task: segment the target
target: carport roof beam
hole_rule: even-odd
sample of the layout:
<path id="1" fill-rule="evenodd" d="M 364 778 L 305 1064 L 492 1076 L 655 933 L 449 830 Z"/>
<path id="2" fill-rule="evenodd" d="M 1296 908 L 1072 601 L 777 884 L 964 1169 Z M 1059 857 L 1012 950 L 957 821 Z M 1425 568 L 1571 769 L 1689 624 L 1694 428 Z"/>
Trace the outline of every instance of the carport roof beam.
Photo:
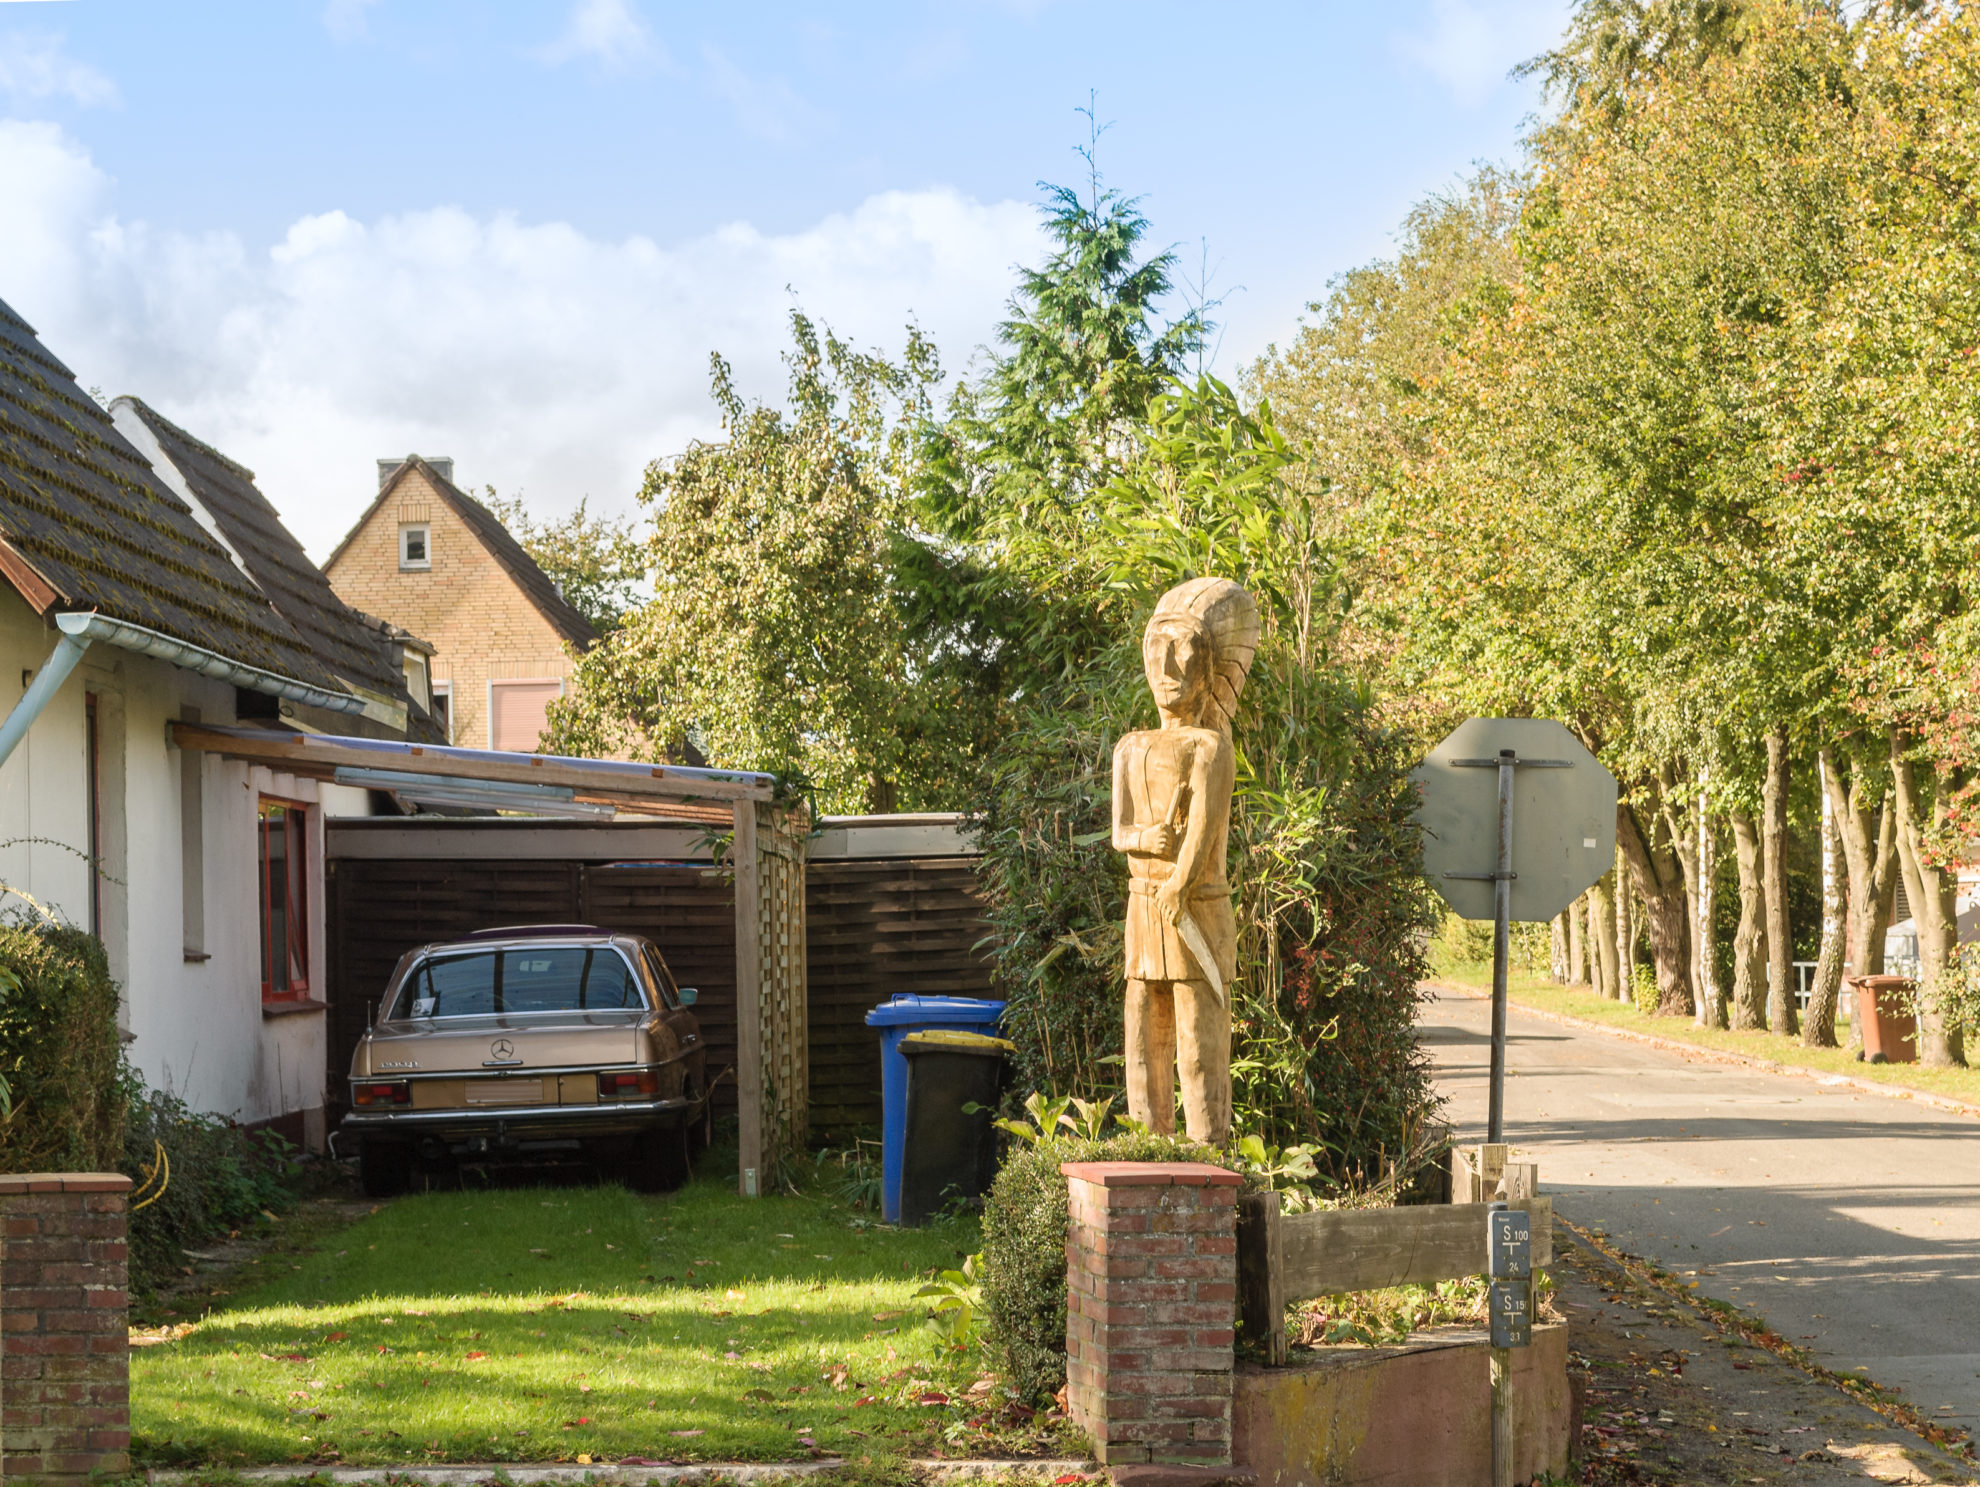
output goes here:
<path id="1" fill-rule="evenodd" d="M 334 779 L 337 769 L 389 769 L 432 779 L 506 783 L 569 788 L 580 798 L 601 794 L 660 802 L 771 801 L 776 781 L 771 774 L 439 746 L 296 731 L 180 722 L 170 725 L 171 740 L 181 748 L 219 754 L 319 778 Z"/>

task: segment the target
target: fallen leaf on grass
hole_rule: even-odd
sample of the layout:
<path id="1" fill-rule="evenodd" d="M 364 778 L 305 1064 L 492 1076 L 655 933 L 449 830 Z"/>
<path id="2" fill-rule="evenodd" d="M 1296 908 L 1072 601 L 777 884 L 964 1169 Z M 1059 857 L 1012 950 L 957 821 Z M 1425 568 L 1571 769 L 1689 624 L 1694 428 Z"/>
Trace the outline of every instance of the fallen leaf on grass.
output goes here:
<path id="1" fill-rule="evenodd" d="M 466 1353 L 465 1357 L 466 1361 L 477 1361 L 485 1359 L 488 1355 L 485 1352 L 477 1351 Z"/>
<path id="2" fill-rule="evenodd" d="M 873 1313 L 873 1321 L 889 1321 L 904 1315 L 902 1310 L 891 1310 Z"/>
<path id="3" fill-rule="evenodd" d="M 950 1401 L 948 1395 L 940 1392 L 929 1392 L 917 1396 L 915 1403 L 926 1406 L 932 1406 L 947 1405 Z"/>
<path id="4" fill-rule="evenodd" d="M 571 1429 L 587 1425 L 591 1423 L 588 1417 L 579 1417 L 572 1420 L 568 1420 L 563 1423 L 563 1429 Z"/>
<path id="5" fill-rule="evenodd" d="M 348 1333 L 341 1331 L 334 1331 L 327 1334 L 324 1339 L 327 1342 L 336 1342 L 347 1340 Z"/>
<path id="6" fill-rule="evenodd" d="M 745 1299 L 745 1293 L 737 1289 L 727 1289 L 725 1292 L 725 1299 Z"/>
<path id="7" fill-rule="evenodd" d="M 581 1465 L 590 1465 L 593 1461 L 593 1457 L 587 1453 L 579 1453 L 576 1458 L 577 1463 Z"/>
<path id="8" fill-rule="evenodd" d="M 697 1428 L 693 1429 L 669 1431 L 670 1436 L 682 1438 L 702 1436 L 706 1433 L 704 1429 Z"/>

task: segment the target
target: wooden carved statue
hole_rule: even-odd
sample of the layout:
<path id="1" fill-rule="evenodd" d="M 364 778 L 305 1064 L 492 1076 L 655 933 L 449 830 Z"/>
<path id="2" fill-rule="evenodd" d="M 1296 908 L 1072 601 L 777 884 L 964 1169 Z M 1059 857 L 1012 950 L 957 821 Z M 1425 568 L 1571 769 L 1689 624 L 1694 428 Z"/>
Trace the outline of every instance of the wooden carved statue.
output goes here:
<path id="1" fill-rule="evenodd" d="M 1180 1067 L 1187 1135 L 1217 1146 L 1229 1139 L 1231 1117 L 1229 988 L 1235 975 L 1236 927 L 1225 865 L 1234 771 L 1231 723 L 1259 638 L 1258 606 L 1248 592 L 1228 579 L 1200 577 L 1163 594 L 1143 635 L 1144 672 L 1160 713 L 1160 728 L 1126 734 L 1115 748 L 1113 774 L 1113 846 L 1128 855 L 1130 886 L 1125 932 L 1127 1091 L 1130 1115 L 1156 1132 L 1173 1133 L 1176 1073 Z"/>

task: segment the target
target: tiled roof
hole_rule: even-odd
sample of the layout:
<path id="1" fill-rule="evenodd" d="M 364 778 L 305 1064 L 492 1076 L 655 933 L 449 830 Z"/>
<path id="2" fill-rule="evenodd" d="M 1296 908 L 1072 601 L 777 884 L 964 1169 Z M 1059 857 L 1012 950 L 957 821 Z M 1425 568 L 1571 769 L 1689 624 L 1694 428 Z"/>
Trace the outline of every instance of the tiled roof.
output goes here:
<path id="1" fill-rule="evenodd" d="M 172 423 L 140 400 L 126 396 L 113 403 L 113 413 L 128 405 L 215 523 L 252 580 L 285 619 L 290 622 L 326 668 L 349 683 L 399 701 L 406 701 L 403 675 L 385 636 L 342 602 L 254 483 L 254 473 Z"/>
<path id="2" fill-rule="evenodd" d="M 423 458 L 413 454 L 383 483 L 377 497 L 325 563 L 326 569 L 335 566 L 338 556 L 416 466 L 487 551 L 498 561 L 560 638 L 582 651 L 597 641 L 599 635 L 586 618 L 563 598 L 556 586 L 490 510 L 456 486 Z"/>
<path id="3" fill-rule="evenodd" d="M 291 624 L 280 616 L 95 403 L 9 306 L 0 300 L 0 538 L 54 591 L 56 608 L 95 609 L 240 662 L 329 690 L 342 691 Z"/>

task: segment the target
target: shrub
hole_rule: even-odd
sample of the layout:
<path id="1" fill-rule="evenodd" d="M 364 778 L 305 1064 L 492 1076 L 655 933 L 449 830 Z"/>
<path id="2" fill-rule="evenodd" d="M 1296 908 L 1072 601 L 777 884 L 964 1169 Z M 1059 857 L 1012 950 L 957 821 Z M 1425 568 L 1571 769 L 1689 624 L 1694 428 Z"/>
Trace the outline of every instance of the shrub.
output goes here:
<path id="1" fill-rule="evenodd" d="M 161 1145 L 167 1158 L 169 1176 L 153 1201 L 133 1207 L 130 1220 L 129 1255 L 132 1291 L 149 1296 L 170 1281 L 184 1265 L 183 1249 L 229 1231 L 263 1222 L 261 1214 L 292 1208 L 297 1196 L 299 1172 L 291 1144 L 271 1130 L 252 1130 L 220 1116 L 193 1113 L 180 1097 L 146 1088 L 134 1074 L 127 1080 L 129 1119 L 121 1169 L 139 1183 L 153 1172 Z M 149 1185 L 136 1196 L 141 1203 L 153 1189 Z"/>
<path id="2" fill-rule="evenodd" d="M 81 930 L 59 925 L 0 925 L 0 1072 L 12 1094 L 12 1110 L 0 1124 L 0 1171 L 116 1171 L 123 1149 L 124 1094 L 117 1017 L 119 995 L 100 941 Z"/>
<path id="3" fill-rule="evenodd" d="M 1135 1134 L 1100 1140 L 1047 1140 L 1013 1150 L 1001 1168 L 985 1203 L 982 1224 L 981 1287 L 984 1318 L 1007 1381 L 1025 1401 L 1043 1401 L 1065 1384 L 1068 1194 L 1060 1163 L 1076 1161 L 1200 1161 L 1238 1170 L 1238 1157 L 1186 1141 L 1157 1135 Z"/>

